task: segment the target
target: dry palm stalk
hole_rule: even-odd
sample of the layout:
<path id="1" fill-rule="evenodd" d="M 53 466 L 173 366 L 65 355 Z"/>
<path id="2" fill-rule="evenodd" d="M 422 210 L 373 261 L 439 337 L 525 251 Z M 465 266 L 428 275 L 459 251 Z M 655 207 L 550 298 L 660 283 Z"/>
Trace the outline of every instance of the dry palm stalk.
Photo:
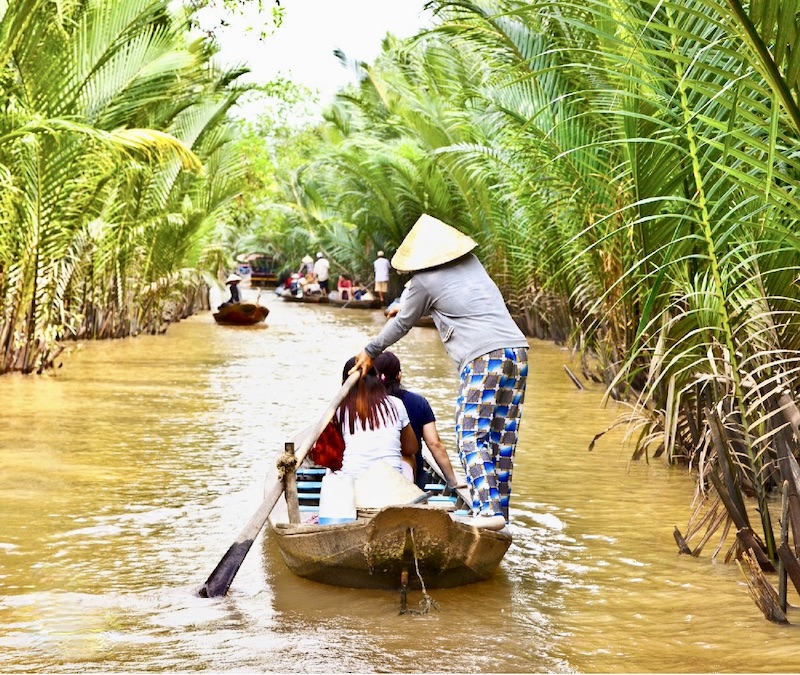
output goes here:
<path id="1" fill-rule="evenodd" d="M 798 547 L 800 540 L 800 497 L 800 468 L 790 449 L 790 445 L 781 438 L 776 438 L 778 464 L 782 478 L 788 485 L 787 491 L 788 495 L 788 517 L 795 545 L 795 555 L 798 555 Z"/>
<path id="2" fill-rule="evenodd" d="M 716 513 L 714 513 L 714 519 L 709 525 L 699 544 L 695 548 L 692 555 L 696 557 L 700 555 L 704 547 L 716 531 L 724 524 L 729 524 L 730 522 L 726 512 L 723 510 Z M 720 543 L 720 547 L 726 536 L 729 529 L 726 526 Z"/>
<path id="3" fill-rule="evenodd" d="M 749 551 L 744 550 L 741 557 L 747 567 L 747 570 L 739 560 L 737 563 L 747 583 L 749 591 L 755 602 L 766 618 L 773 623 L 788 624 L 788 620 L 785 613 L 780 608 L 778 596 L 775 590 L 765 577 L 757 560 Z"/>

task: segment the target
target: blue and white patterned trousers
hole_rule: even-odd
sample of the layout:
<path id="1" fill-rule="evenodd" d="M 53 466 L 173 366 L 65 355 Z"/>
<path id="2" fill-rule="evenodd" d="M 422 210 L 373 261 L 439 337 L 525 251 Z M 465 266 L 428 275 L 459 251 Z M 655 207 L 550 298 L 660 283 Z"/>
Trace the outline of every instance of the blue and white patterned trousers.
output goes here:
<path id="1" fill-rule="evenodd" d="M 508 522 L 513 465 L 528 369 L 527 348 L 506 348 L 496 350 L 477 358 L 466 365 L 461 373 L 461 382 L 456 403 L 456 432 L 458 451 L 472 498 L 473 511 L 493 515 L 502 514 Z"/>

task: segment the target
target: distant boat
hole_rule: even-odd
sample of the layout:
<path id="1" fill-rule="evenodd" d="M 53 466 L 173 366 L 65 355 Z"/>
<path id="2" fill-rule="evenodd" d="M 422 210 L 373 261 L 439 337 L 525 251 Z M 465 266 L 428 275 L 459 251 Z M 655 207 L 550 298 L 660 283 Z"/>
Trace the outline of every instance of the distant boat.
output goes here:
<path id="1" fill-rule="evenodd" d="M 376 298 L 343 300 L 338 298 L 338 293 L 330 293 L 329 300 L 329 304 L 345 308 L 378 310 L 383 308 L 383 304 L 380 300 Z"/>
<path id="2" fill-rule="evenodd" d="M 242 257 L 241 260 L 250 266 L 250 283 L 252 287 L 275 287 L 278 285 L 279 273 L 279 266 L 275 257 L 266 253 L 254 253 Z"/>
<path id="3" fill-rule="evenodd" d="M 258 304 L 246 302 L 239 302 L 226 305 L 220 307 L 217 312 L 213 314 L 215 320 L 218 324 L 229 325 L 253 325 L 265 320 L 270 310 L 265 306 Z"/>
<path id="4" fill-rule="evenodd" d="M 306 295 L 294 295 L 289 289 L 284 289 L 277 294 L 284 300 L 289 302 L 312 303 L 328 303 L 329 301 L 327 296 L 321 293 L 314 293 Z"/>

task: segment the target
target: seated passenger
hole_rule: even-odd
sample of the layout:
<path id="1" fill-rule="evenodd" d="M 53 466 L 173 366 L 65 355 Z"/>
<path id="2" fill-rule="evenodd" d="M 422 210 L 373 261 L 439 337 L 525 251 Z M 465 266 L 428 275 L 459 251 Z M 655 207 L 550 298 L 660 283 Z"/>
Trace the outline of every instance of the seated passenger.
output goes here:
<path id="1" fill-rule="evenodd" d="M 353 283 L 353 296 L 355 300 L 371 301 L 374 300 L 374 296 L 367 288 L 363 286 L 359 280 L 355 280 Z"/>
<path id="2" fill-rule="evenodd" d="M 417 443 L 417 451 L 415 455 L 416 471 L 416 485 L 424 490 L 427 481 L 423 471 L 422 441 L 424 440 L 445 477 L 448 487 L 466 487 L 466 483 L 459 482 L 455 474 L 445 446 L 438 433 L 434 412 L 426 398 L 401 386 L 402 372 L 399 359 L 393 352 L 385 351 L 375 359 L 374 368 L 379 379 L 391 395 L 399 398 L 405 404 L 410 420 L 410 424 L 414 431 Z"/>
<path id="3" fill-rule="evenodd" d="M 351 300 L 352 283 L 349 277 L 344 274 L 340 274 L 337 285 L 337 289 L 339 293 L 339 300 Z"/>
<path id="4" fill-rule="evenodd" d="M 292 295 L 302 295 L 302 291 L 301 282 L 302 277 L 297 273 L 293 273 L 286 281 L 286 287 Z"/>
<path id="5" fill-rule="evenodd" d="M 314 288 L 319 292 L 319 285 L 317 284 L 313 274 L 307 274 L 301 277 L 298 281 L 300 287 L 302 291 L 302 294 L 307 296 L 311 294 Z"/>
<path id="6" fill-rule="evenodd" d="M 413 482 L 415 462 L 414 458 L 418 445 L 404 405 L 400 399 L 389 394 L 371 369 L 351 390 L 338 409 L 345 446 L 341 472 L 356 479 L 376 462 L 382 459 Z M 353 357 L 344 365 L 343 382 L 347 379 L 355 361 Z"/>

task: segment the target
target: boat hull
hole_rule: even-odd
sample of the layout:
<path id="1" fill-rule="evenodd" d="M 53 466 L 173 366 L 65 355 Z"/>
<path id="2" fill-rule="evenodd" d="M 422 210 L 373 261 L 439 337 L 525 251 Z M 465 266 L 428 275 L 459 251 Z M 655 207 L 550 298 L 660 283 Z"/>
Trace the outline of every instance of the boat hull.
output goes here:
<path id="1" fill-rule="evenodd" d="M 308 295 L 300 296 L 293 295 L 290 291 L 286 290 L 280 293 L 280 297 L 285 301 L 303 303 L 328 303 L 330 299 L 325 295 L 320 293 Z"/>
<path id="2" fill-rule="evenodd" d="M 358 300 L 354 299 L 350 300 L 344 300 L 329 298 L 329 303 L 332 305 L 350 309 L 356 309 L 379 310 L 383 308 L 383 304 L 379 299 L 365 300 Z"/>
<path id="3" fill-rule="evenodd" d="M 215 320 L 218 324 L 231 325 L 253 325 L 264 321 L 269 313 L 269 309 L 265 306 L 252 303 L 234 303 L 222 307 L 213 315 Z"/>
<path id="4" fill-rule="evenodd" d="M 508 530 L 495 531 L 480 529 L 454 519 L 448 511 L 429 506 L 400 505 L 382 508 L 374 514 L 360 514 L 355 522 L 333 525 L 269 523 L 287 567 L 298 576 L 326 584 L 355 588 L 394 589 L 401 585 L 401 578 L 407 572 L 409 588 L 421 588 L 420 575 L 426 588 L 448 588 L 486 580 L 494 574 L 512 541 L 512 537 Z"/>

